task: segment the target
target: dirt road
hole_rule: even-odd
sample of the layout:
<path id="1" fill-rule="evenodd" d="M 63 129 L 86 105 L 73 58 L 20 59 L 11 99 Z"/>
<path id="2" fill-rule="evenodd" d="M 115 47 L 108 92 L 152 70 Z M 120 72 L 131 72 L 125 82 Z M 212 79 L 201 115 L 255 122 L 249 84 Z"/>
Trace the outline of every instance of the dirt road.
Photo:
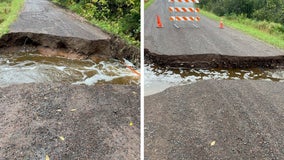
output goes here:
<path id="1" fill-rule="evenodd" d="M 0 89 L 0 159 L 45 159 L 46 155 L 51 159 L 88 159 L 111 160 L 109 159 L 134 160 L 139 159 L 140 154 L 140 111 L 139 90 L 138 86 L 107 85 L 85 86 L 61 84 L 24 84 L 22 85 L 15 85 Z M 129 122 L 133 122 L 132 127 Z"/>
<path id="2" fill-rule="evenodd" d="M 166 65 L 174 65 L 174 63 L 184 63 L 185 66 L 187 61 L 197 61 L 194 63 L 206 63 L 214 61 L 221 66 L 222 61 L 229 63 L 225 60 L 228 59 L 233 58 L 229 56 L 238 57 L 231 61 L 237 61 L 241 59 L 241 61 L 248 59 L 247 57 L 263 57 L 284 56 L 284 51 L 278 49 L 265 43 L 255 39 L 236 30 L 225 27 L 225 29 L 219 29 L 219 23 L 202 16 L 199 24 L 200 28 L 196 29 L 191 22 L 176 22 L 180 27 L 179 29 L 175 28 L 172 22 L 169 21 L 170 13 L 168 10 L 170 4 L 168 1 L 156 0 L 145 12 L 145 37 L 146 59 L 154 59 L 155 62 Z M 156 15 L 160 15 L 164 28 L 156 28 Z M 266 59 L 261 58 L 256 61 L 265 61 Z M 191 63 L 190 65 L 199 65 L 197 64 Z M 216 62 L 221 58 L 220 62 Z M 283 61 L 283 57 L 278 57 L 281 58 Z M 150 57 L 146 56 L 150 54 Z M 199 55 L 201 56 L 194 56 Z M 224 56 L 226 57 L 219 57 Z"/>
<path id="3" fill-rule="evenodd" d="M 280 83 L 257 81 L 235 81 L 204 81 L 189 85 L 170 88 L 160 93 L 150 96 L 145 97 L 145 160 L 200 159 L 284 159 L 284 84 Z"/>

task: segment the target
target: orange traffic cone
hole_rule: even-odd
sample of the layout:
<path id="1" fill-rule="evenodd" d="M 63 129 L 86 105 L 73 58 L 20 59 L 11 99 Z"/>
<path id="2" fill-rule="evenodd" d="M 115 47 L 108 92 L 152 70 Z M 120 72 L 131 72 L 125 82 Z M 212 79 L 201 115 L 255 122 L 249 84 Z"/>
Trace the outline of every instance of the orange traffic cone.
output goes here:
<path id="1" fill-rule="evenodd" d="M 161 21 L 160 16 L 157 15 L 157 28 L 163 28 L 162 22 Z"/>
<path id="2" fill-rule="evenodd" d="M 222 20 L 220 20 L 220 24 L 219 27 L 220 29 L 224 29 L 224 25 Z"/>

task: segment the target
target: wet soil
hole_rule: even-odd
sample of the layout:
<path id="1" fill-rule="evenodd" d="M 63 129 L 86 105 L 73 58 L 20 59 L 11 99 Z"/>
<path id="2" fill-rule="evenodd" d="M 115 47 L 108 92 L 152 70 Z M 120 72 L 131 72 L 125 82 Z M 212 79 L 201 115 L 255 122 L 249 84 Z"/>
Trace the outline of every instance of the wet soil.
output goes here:
<path id="1" fill-rule="evenodd" d="M 8 33 L 10 34 L 3 35 L 0 41 L 0 48 L 8 48 L 16 46 L 23 46 L 21 47 L 30 46 L 36 46 L 34 47 L 40 46 L 47 47 L 53 49 L 64 49 L 80 54 L 90 55 L 93 54 L 97 54 L 99 53 L 103 55 L 103 56 L 108 53 L 110 57 L 109 42 L 108 40 L 91 40 L 73 37 L 62 37 L 48 34 L 34 33 Z"/>
<path id="2" fill-rule="evenodd" d="M 43 159 L 47 156 L 51 159 L 98 159 L 102 160 L 117 159 L 139 159 L 139 145 L 140 116 L 139 86 L 109 85 L 98 85 L 92 86 L 60 84 L 23 84 L 21 85 L 15 85 L 3 88 L 0 88 L 0 128 L 0 159 Z M 133 125 L 129 124 L 133 121 Z"/>
<path id="3" fill-rule="evenodd" d="M 91 40 L 73 37 L 65 37 L 47 34 L 37 33 L 24 33 L 20 32 L 18 33 L 9 33 L 1 37 L 0 42 L 0 53 L 2 54 L 18 52 L 37 51 L 39 52 L 48 51 L 52 53 L 50 54 L 63 56 L 68 58 L 73 57 L 73 58 L 86 59 L 90 58 L 93 59 L 107 59 L 111 58 L 122 59 L 124 58 L 130 61 L 138 67 L 140 63 L 140 53 L 139 49 L 133 46 L 128 45 L 122 40 L 119 37 L 113 36 L 108 40 Z"/>
<path id="4" fill-rule="evenodd" d="M 240 69 L 249 68 L 257 68 L 257 67 L 274 69 L 275 68 L 284 68 L 284 56 L 268 56 L 264 57 L 242 56 L 232 56 L 216 54 L 209 54 L 175 55 L 164 55 L 152 53 L 147 49 L 144 50 L 145 58 L 145 63 L 148 64 L 154 63 L 156 65 L 162 67 L 166 67 L 174 69 L 177 68 L 183 68 L 187 69 L 194 68 L 204 69 L 221 68 L 225 69 L 234 68 L 242 68 Z"/>
<path id="5" fill-rule="evenodd" d="M 145 160 L 155 160 L 190 159 L 194 160 L 203 159 L 283 159 L 284 157 L 284 106 L 284 83 L 274 82 L 253 81 L 243 80 L 239 81 L 233 80 L 217 81 L 212 80 L 208 81 L 203 81 L 189 85 L 176 87 L 172 87 L 160 93 L 145 97 Z"/>

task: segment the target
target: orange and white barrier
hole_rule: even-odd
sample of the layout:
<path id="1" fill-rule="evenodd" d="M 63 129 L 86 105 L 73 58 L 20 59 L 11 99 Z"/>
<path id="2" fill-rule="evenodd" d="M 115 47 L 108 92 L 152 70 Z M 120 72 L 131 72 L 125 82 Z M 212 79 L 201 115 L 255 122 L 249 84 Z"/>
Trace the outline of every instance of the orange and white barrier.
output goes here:
<path id="1" fill-rule="evenodd" d="M 200 17 L 186 16 L 171 16 L 170 19 L 170 21 L 200 21 Z"/>
<path id="2" fill-rule="evenodd" d="M 190 8 L 182 7 L 169 7 L 168 10 L 169 8 L 169 12 L 200 12 L 200 9 L 198 8 L 194 8 L 188 7 Z"/>
<path id="3" fill-rule="evenodd" d="M 200 9 L 194 7 L 195 3 L 199 3 L 199 0 L 168 0 L 168 2 L 173 3 L 173 6 L 170 5 L 168 8 L 169 12 L 171 13 L 170 20 L 170 21 L 174 21 L 173 22 L 174 27 L 179 28 L 179 27 L 176 23 L 176 22 L 185 21 L 191 21 L 196 28 L 199 28 L 198 22 L 200 21 L 200 17 L 197 16 L 197 13 L 200 12 Z M 183 3 L 193 3 L 192 6 L 193 7 L 176 7 L 176 2 Z M 186 16 L 183 14 L 189 14 L 189 12 L 193 13 L 195 15 L 193 16 Z M 180 15 L 177 15 L 178 14 Z"/>
<path id="4" fill-rule="evenodd" d="M 199 3 L 199 0 L 168 0 L 168 2 L 173 2 L 171 3 L 176 2 L 180 2 L 193 3 Z"/>

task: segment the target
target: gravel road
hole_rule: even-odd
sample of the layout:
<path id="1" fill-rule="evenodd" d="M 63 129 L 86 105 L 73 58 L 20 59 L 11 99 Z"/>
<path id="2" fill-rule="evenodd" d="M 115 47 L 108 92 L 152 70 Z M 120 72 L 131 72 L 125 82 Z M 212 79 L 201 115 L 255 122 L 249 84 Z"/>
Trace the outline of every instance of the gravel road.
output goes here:
<path id="1" fill-rule="evenodd" d="M 202 16 L 201 15 L 200 28 L 196 29 L 191 22 L 178 22 L 180 29 L 175 28 L 172 22 L 169 21 L 170 13 L 168 10 L 169 2 L 165 0 L 156 0 L 145 12 L 145 48 L 149 50 L 151 53 L 155 53 L 159 55 L 185 55 L 208 54 L 216 54 L 232 56 L 249 56 L 258 57 L 275 56 L 284 55 L 284 51 L 278 49 L 235 30 L 227 27 L 225 21 L 225 29 L 219 29 L 219 23 Z M 160 15 L 164 28 L 156 28 L 156 15 Z M 176 5 L 180 7 L 182 5 Z"/>
<path id="2" fill-rule="evenodd" d="M 117 160 L 139 159 L 140 153 L 140 95 L 138 86 L 108 85 L 100 85 L 90 86 L 78 85 L 56 84 L 24 84 L 20 85 L 14 85 L 0 89 L 0 159 L 46 159 L 46 155 L 51 159 L 59 159 L 63 160 L 80 159 Z M 132 121 L 133 125 L 129 125 Z"/>
<path id="3" fill-rule="evenodd" d="M 278 82 L 250 81 L 242 80 L 244 81 L 212 81 L 204 81 L 189 85 L 170 88 L 160 93 L 145 97 L 145 160 L 200 159 L 253 159 L 257 160 L 266 159 L 284 159 L 284 84 Z"/>

